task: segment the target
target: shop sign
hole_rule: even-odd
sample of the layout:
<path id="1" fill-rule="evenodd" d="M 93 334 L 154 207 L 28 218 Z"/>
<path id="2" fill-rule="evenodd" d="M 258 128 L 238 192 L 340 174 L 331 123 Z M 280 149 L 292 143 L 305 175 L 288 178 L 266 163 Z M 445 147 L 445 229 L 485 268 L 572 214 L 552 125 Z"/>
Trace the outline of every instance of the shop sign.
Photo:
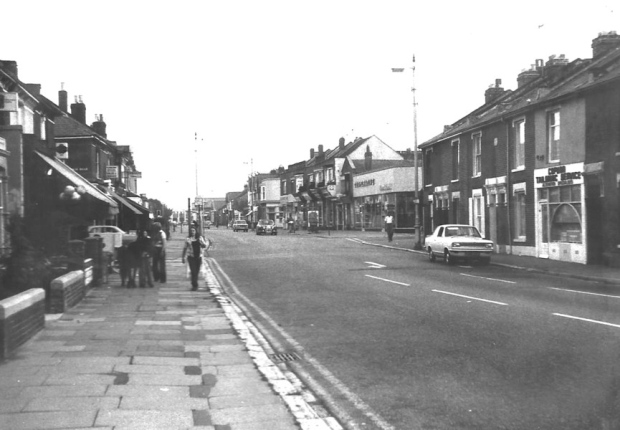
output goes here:
<path id="1" fill-rule="evenodd" d="M 547 169 L 537 169 L 535 179 L 537 188 L 553 187 L 566 185 L 579 184 L 583 183 L 582 169 L 581 165 L 576 165 L 568 166 L 565 165 L 550 167 Z"/>
<path id="2" fill-rule="evenodd" d="M 119 176 L 118 171 L 118 166 L 106 166 L 106 179 L 118 179 Z"/>
<path id="3" fill-rule="evenodd" d="M 386 183 L 388 184 L 383 184 L 379 186 L 380 191 L 391 191 L 393 188 L 393 184 L 391 183 Z"/>
<path id="4" fill-rule="evenodd" d="M 368 179 L 360 181 L 355 182 L 354 185 L 355 188 L 360 188 L 364 187 L 373 186 L 375 185 L 375 180 L 373 177 L 372 179 Z"/>

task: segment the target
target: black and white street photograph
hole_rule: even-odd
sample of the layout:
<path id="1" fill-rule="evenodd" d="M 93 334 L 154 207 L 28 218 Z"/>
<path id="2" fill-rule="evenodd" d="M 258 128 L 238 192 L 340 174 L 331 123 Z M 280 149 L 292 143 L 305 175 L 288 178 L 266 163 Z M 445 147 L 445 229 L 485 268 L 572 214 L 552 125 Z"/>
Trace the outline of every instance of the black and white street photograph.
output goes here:
<path id="1" fill-rule="evenodd" d="M 474 2 L 238 0 L 122 1 L 28 0 L 3 4 L 0 58 L 0 430 L 620 430 L 620 4 L 605 0 L 585 2 Z"/>

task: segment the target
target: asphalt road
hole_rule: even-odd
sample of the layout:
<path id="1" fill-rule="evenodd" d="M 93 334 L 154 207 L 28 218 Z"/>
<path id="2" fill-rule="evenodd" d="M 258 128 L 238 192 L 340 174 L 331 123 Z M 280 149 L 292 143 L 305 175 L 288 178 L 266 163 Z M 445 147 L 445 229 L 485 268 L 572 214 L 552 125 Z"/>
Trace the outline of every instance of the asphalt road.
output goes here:
<path id="1" fill-rule="evenodd" d="M 317 391 L 347 429 L 620 429 L 620 294 L 611 288 L 576 280 L 549 277 L 492 266 L 451 266 L 427 261 L 426 256 L 364 245 L 349 239 L 326 239 L 304 233 L 293 235 L 264 236 L 221 229 L 207 232 L 217 245 L 210 255 L 230 280 L 226 289 L 264 331 L 278 352 L 296 352 L 301 357 L 288 365 Z"/>

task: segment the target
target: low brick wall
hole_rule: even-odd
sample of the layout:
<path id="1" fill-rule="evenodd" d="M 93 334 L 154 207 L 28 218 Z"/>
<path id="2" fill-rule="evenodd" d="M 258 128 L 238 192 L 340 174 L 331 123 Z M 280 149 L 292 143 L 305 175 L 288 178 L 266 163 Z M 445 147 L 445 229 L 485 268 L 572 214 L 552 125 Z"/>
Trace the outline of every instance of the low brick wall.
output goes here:
<path id="1" fill-rule="evenodd" d="M 45 322 L 45 291 L 40 288 L 35 288 L 23 292 L 8 298 L 0 301 L 0 359 L 4 359 L 13 351 L 28 340 L 38 332 L 44 328 Z"/>
<path id="2" fill-rule="evenodd" d="M 69 309 L 82 300 L 86 293 L 85 275 L 83 270 L 75 270 L 52 280 L 50 288 L 50 294 L 49 313 L 62 313 Z"/>

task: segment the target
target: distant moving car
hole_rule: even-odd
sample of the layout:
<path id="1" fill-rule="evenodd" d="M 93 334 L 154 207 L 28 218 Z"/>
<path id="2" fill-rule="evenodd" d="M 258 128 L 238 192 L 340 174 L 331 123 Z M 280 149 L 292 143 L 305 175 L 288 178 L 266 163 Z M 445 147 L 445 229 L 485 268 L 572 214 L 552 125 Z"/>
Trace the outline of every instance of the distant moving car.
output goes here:
<path id="1" fill-rule="evenodd" d="M 96 225 L 94 226 L 89 226 L 88 229 L 89 237 L 94 237 L 98 236 L 103 238 L 103 243 L 104 245 L 103 252 L 113 253 L 115 249 L 121 247 L 124 243 L 133 242 L 136 238 L 136 234 L 131 234 L 124 231 L 117 226 L 105 225 Z"/>
<path id="2" fill-rule="evenodd" d="M 232 228 L 234 232 L 237 232 L 239 230 L 243 230 L 244 232 L 248 232 L 248 229 L 249 227 L 246 221 L 244 220 L 235 220 L 232 225 Z"/>
<path id="3" fill-rule="evenodd" d="M 476 227 L 470 225 L 458 224 L 445 224 L 437 227 L 432 235 L 425 238 L 425 246 L 428 253 L 429 261 L 434 262 L 438 256 L 444 259 L 445 263 L 452 264 L 457 260 L 475 260 L 487 265 L 490 261 L 494 246 L 493 241 L 482 238 Z"/>
<path id="4" fill-rule="evenodd" d="M 262 219 L 258 221 L 256 228 L 256 233 L 257 235 L 264 234 L 277 235 L 277 228 L 273 220 Z"/>

